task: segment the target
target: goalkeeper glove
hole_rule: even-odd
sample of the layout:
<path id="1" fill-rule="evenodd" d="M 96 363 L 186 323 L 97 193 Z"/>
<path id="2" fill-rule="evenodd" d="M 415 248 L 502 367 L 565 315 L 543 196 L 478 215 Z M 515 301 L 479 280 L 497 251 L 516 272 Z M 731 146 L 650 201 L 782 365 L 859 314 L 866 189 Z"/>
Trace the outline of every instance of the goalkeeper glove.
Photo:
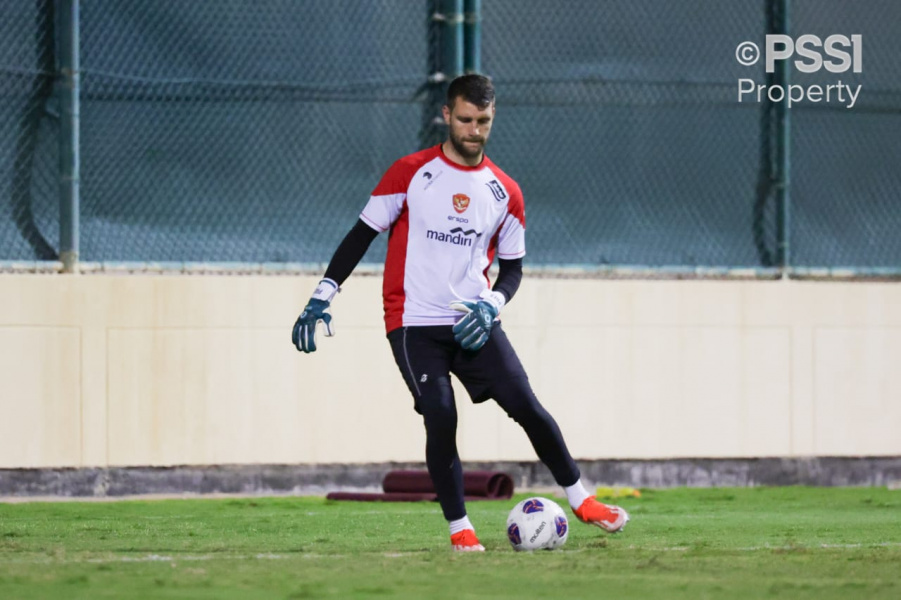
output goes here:
<path id="1" fill-rule="evenodd" d="M 506 299 L 500 292 L 485 290 L 480 295 L 481 300 L 476 302 L 458 301 L 450 304 L 451 309 L 466 313 L 453 327 L 454 338 L 465 351 L 476 351 L 483 347 L 490 335 L 495 319 L 505 304 Z"/>
<path id="2" fill-rule="evenodd" d="M 329 337 L 334 336 L 334 330 L 331 322 L 333 317 L 328 312 L 331 300 L 339 290 L 338 284 L 333 280 L 326 278 L 321 280 L 309 301 L 295 323 L 292 332 L 292 341 L 298 350 L 307 353 L 316 351 L 315 335 L 318 323 L 322 322 L 325 327 L 325 335 Z"/>

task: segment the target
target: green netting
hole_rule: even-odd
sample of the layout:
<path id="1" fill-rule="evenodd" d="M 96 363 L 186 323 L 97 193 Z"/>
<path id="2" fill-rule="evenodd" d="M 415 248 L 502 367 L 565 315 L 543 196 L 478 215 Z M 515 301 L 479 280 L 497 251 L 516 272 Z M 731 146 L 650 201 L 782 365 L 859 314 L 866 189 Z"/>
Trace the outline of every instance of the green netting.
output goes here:
<path id="1" fill-rule="evenodd" d="M 52 3 L 5 0 L 0 3 L 0 135 L 0 259 L 54 260 L 58 244 L 58 176 L 56 107 L 53 101 L 53 86 L 55 69 L 54 26 Z"/>
<path id="2" fill-rule="evenodd" d="M 81 261 L 324 263 L 356 218 L 374 184 L 393 160 L 418 148 L 433 115 L 427 85 L 435 52 L 435 0 L 330 1 L 232 0 L 217 2 L 94 0 L 81 2 Z M 775 129 L 764 104 L 736 102 L 737 78 L 766 82 L 763 64 L 745 68 L 735 61 L 735 45 L 747 39 L 761 44 L 767 31 L 767 2 L 724 0 L 549 3 L 541 0 L 482 0 L 482 71 L 495 78 L 499 113 L 488 153 L 521 184 L 527 201 L 528 264 L 673 267 L 760 267 L 773 265 L 777 236 L 773 190 L 767 179 Z M 895 32 L 901 4 L 885 1 L 792 0 L 789 33 L 864 35 L 863 98 L 853 110 L 803 103 L 792 109 L 790 264 L 805 267 L 891 268 L 901 266 L 901 173 L 897 167 L 901 129 L 901 44 Z M 58 70 L 54 1 L 0 0 L 0 260 L 51 260 L 59 247 L 59 113 L 53 78 Z M 836 79 L 829 73 L 802 76 L 790 76 L 806 83 Z M 380 238 L 365 260 L 379 263 L 385 248 Z"/>
<path id="3" fill-rule="evenodd" d="M 759 266 L 752 229 L 760 146 L 759 105 L 737 104 L 734 93 L 737 68 L 732 50 L 740 40 L 764 36 L 763 3 L 734 2 L 672 3 L 644 0 L 626 3 L 586 4 L 583 10 L 562 11 L 546 2 L 535 0 L 523 2 L 485 2 L 484 65 L 502 91 L 493 149 L 495 160 L 519 178 L 526 197 L 531 260 L 539 263 Z M 762 67 L 747 75 L 762 80 Z"/>
<path id="4" fill-rule="evenodd" d="M 311 262 L 328 260 L 331 250 L 354 220 L 382 171 L 398 156 L 416 150 L 420 114 L 414 95 L 422 80 L 427 23 L 425 7 L 400 0 L 385 2 L 299 2 L 281 1 L 200 3 L 177 0 L 117 1 L 84 3 L 82 30 L 84 81 L 83 122 L 82 259 L 91 260 Z"/>
<path id="5" fill-rule="evenodd" d="M 901 269 L 901 138 L 901 41 L 897 26 L 901 13 L 901 3 L 875 0 L 853 3 L 836 0 L 792 0 L 792 25 L 794 30 L 826 37 L 834 33 L 860 33 L 863 39 L 863 73 L 855 77 L 830 74 L 825 71 L 814 75 L 794 74 L 796 83 L 834 83 L 838 79 L 863 84 L 858 103 L 851 110 L 804 103 L 794 111 L 792 126 L 792 265 L 808 267 L 861 267 Z"/>

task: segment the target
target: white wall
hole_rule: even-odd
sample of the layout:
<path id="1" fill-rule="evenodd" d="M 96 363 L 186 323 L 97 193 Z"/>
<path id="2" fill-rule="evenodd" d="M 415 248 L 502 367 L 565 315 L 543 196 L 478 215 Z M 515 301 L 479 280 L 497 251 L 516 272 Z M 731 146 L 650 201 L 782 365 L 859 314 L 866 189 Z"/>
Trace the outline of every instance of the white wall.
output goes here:
<path id="1" fill-rule="evenodd" d="M 119 466 L 236 463 L 303 463 L 423 461 L 424 433 L 383 334 L 379 276 L 353 276 L 332 305 L 338 336 L 318 339 L 321 351 L 305 356 L 290 344 L 290 327 L 318 279 L 286 276 L 0 275 L 0 467 Z M 885 283 L 830 283 L 771 281 L 636 281 L 526 278 L 515 300 L 503 311 L 504 325 L 526 367 L 539 398 L 556 418 L 576 458 L 610 458 L 901 455 L 901 285 Z M 525 435 L 491 402 L 474 407 L 458 386 L 460 455 L 466 460 L 535 460 Z"/>

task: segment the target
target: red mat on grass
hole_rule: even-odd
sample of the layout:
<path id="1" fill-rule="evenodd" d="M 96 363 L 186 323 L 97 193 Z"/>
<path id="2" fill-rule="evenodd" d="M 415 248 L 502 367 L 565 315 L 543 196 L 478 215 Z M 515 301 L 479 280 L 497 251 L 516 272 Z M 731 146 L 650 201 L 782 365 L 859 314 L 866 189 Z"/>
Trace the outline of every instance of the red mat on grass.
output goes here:
<path id="1" fill-rule="evenodd" d="M 383 480 L 383 493 L 332 492 L 327 495 L 327 499 L 338 500 L 371 501 L 390 501 L 394 502 L 413 501 L 434 501 L 438 499 L 427 471 L 404 471 L 390 471 Z M 464 494 L 466 501 L 477 500 L 507 499 L 512 498 L 514 487 L 512 478 L 508 474 L 497 471 L 472 471 L 463 473 Z"/>

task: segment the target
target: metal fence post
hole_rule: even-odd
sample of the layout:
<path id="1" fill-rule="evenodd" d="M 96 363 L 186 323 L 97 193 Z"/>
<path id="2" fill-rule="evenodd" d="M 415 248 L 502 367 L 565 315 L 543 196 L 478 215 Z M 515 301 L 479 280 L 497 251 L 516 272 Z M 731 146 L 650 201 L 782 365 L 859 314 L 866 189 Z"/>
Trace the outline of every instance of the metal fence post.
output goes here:
<path id="1" fill-rule="evenodd" d="M 464 0 L 464 29 L 463 33 L 464 47 L 464 71 L 467 73 L 481 73 L 481 0 Z"/>
<path id="2" fill-rule="evenodd" d="M 424 93 L 423 124 L 420 133 L 420 148 L 425 148 L 443 142 L 446 136 L 446 127 L 442 114 L 447 86 L 452 79 L 463 74 L 464 54 L 463 0 L 430 0 L 428 4 L 430 13 L 428 30 L 429 36 L 428 79 L 421 89 Z"/>
<path id="3" fill-rule="evenodd" d="M 60 170 L 59 188 L 60 196 L 60 256 L 64 272 L 74 273 L 78 271 L 79 248 L 79 159 L 79 104 L 80 82 L 79 37 L 79 0 L 59 0 L 59 60 L 60 128 L 59 150 Z"/>
<path id="4" fill-rule="evenodd" d="M 441 0 L 441 12 L 444 16 L 442 43 L 442 71 L 448 82 L 463 73 L 464 60 L 463 0 Z"/>
<path id="5" fill-rule="evenodd" d="M 775 109 L 776 124 L 775 139 L 775 162 L 774 183 L 776 198 L 777 262 L 783 277 L 787 277 L 791 264 L 791 242 L 790 167 L 791 119 L 790 110 L 784 101 L 776 104 Z M 789 30 L 789 18 L 790 0 L 774 0 L 773 15 L 773 33 L 787 35 Z M 788 61 L 782 60 L 775 63 L 774 82 L 787 91 L 790 82 Z"/>

